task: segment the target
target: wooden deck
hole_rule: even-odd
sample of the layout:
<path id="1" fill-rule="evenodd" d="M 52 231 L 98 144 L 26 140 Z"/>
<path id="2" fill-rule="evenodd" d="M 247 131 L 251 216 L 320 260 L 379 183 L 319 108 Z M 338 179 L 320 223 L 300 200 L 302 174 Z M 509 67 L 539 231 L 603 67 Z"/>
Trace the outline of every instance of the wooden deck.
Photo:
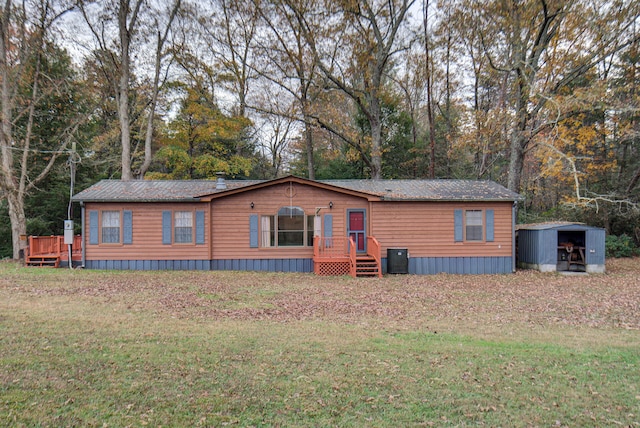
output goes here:
<path id="1" fill-rule="evenodd" d="M 25 261 L 28 266 L 40 266 L 59 267 L 61 262 L 69 262 L 68 245 L 64 244 L 64 236 L 30 236 L 28 248 Z M 79 262 L 82 258 L 82 240 L 81 235 L 75 235 L 72 247 L 72 262 Z"/>
<path id="2" fill-rule="evenodd" d="M 319 275 L 331 276 L 350 275 L 353 277 L 382 277 L 381 258 L 381 248 L 379 242 L 373 237 L 367 237 L 367 253 L 363 254 L 357 253 L 355 243 L 352 239 L 345 237 L 322 237 L 316 236 L 314 239 L 314 274 Z"/>

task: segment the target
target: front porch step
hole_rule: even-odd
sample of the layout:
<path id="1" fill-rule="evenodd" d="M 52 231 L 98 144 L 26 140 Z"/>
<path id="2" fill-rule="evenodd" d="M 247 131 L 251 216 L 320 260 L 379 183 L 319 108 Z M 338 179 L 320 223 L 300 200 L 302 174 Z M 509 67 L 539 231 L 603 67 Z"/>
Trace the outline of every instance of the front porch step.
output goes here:
<path id="1" fill-rule="evenodd" d="M 59 267 L 60 258 L 56 256 L 28 256 L 26 263 L 28 266 L 49 267 L 55 267 L 55 268 Z"/>
<path id="2" fill-rule="evenodd" d="M 380 267 L 376 261 L 373 257 L 365 256 L 360 256 L 356 258 L 356 277 L 367 277 L 380 276 Z"/>

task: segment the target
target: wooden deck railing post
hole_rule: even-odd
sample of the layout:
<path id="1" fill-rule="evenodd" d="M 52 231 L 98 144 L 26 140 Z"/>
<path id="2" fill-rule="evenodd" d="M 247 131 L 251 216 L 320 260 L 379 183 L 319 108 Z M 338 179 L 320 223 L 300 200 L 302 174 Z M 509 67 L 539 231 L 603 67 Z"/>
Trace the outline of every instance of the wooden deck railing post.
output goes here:
<path id="1" fill-rule="evenodd" d="M 57 243 L 56 248 L 56 252 L 58 257 L 60 257 L 62 253 L 62 247 L 64 244 L 63 236 L 56 236 Z"/>
<path id="2" fill-rule="evenodd" d="M 357 264 L 357 260 L 356 245 L 354 239 L 351 237 L 349 237 L 349 247 L 350 269 L 350 273 L 352 277 L 356 278 L 357 274 L 356 272 Z"/>
<path id="3" fill-rule="evenodd" d="M 367 254 L 375 259 L 378 266 L 378 276 L 382 278 L 381 254 L 381 246 L 379 242 L 375 237 L 367 237 L 368 242 L 367 249 Z"/>

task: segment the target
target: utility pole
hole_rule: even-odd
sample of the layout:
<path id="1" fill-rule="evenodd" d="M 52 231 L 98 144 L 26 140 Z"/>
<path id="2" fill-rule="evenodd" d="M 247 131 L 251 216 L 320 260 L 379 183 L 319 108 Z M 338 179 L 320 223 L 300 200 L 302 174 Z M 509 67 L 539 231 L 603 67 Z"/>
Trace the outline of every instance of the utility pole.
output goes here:
<path id="1" fill-rule="evenodd" d="M 70 171 L 70 196 L 67 214 L 67 220 L 64 221 L 64 242 L 68 247 L 68 259 L 69 269 L 73 269 L 73 260 L 72 260 L 74 236 L 74 223 L 72 219 L 72 203 L 71 198 L 73 197 L 76 171 L 76 164 L 80 162 L 80 159 L 77 153 L 77 146 L 75 140 L 72 144 L 72 148 L 69 154 L 69 160 L 68 160 Z"/>

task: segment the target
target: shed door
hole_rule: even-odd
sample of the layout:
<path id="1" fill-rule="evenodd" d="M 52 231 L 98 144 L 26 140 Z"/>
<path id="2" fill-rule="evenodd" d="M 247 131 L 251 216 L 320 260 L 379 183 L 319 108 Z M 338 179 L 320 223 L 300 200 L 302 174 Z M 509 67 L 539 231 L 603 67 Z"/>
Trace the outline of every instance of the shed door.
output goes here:
<path id="1" fill-rule="evenodd" d="M 359 252 L 366 252 L 366 227 L 365 220 L 366 222 L 365 210 L 348 210 L 348 236 L 354 240 L 356 244 L 356 250 Z"/>

